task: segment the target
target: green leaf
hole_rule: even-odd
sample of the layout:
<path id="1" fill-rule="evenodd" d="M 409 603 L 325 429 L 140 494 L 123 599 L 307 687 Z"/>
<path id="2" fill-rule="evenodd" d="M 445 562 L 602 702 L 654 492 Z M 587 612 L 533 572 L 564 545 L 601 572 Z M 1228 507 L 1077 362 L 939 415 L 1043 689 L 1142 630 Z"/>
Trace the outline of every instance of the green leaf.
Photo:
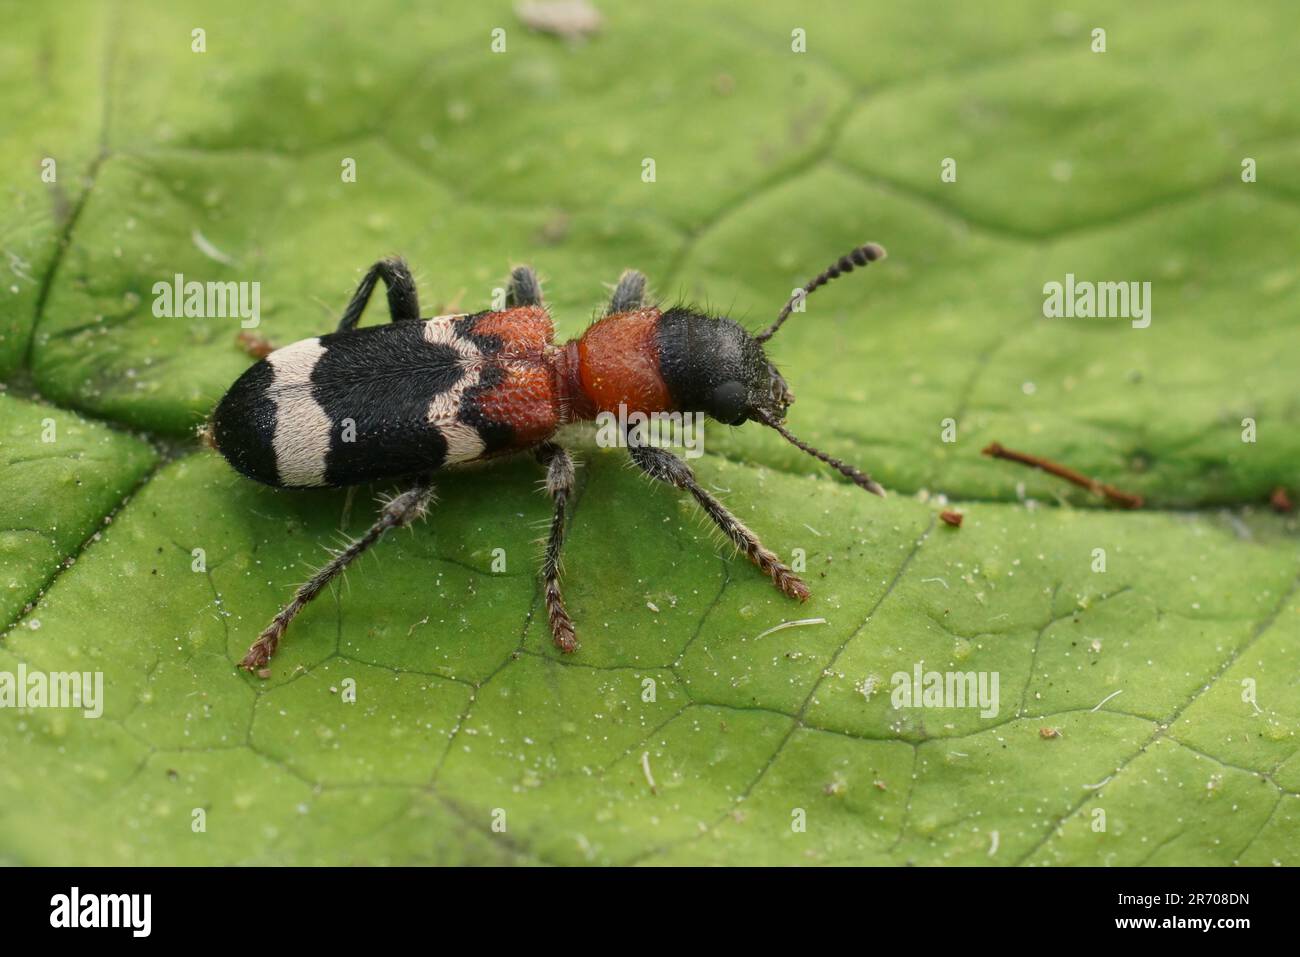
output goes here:
<path id="1" fill-rule="evenodd" d="M 0 583 L 0 673 L 101 672 L 103 716 L 52 708 L 0 708 L 0 860 L 13 863 L 493 863 L 1300 864 L 1300 709 L 1293 664 L 1300 652 L 1300 556 L 1295 519 L 1261 510 L 1274 488 L 1296 489 L 1300 412 L 1295 396 L 1298 85 L 1281 3 L 1239 10 L 1198 2 L 1170 11 L 1105 3 L 1083 17 L 1045 14 L 1021 3 L 801 11 L 739 3 L 603 6 L 602 33 L 576 44 L 526 30 L 506 3 L 449 11 L 308 4 L 69 4 L 10 13 L 0 45 L 0 91 L 26 108 L 0 134 L 6 278 L 0 296 Z M 529 458 L 442 475 L 428 522 L 390 535 L 296 620 L 264 681 L 234 667 L 250 642 L 330 546 L 369 527 L 376 492 L 277 492 L 244 480 L 191 436 L 250 358 L 236 345 L 238 320 L 155 317 L 153 284 L 173 278 L 261 283 L 261 333 L 280 344 L 329 330 L 365 266 L 398 251 L 416 267 L 425 313 L 485 307 L 514 261 L 538 265 L 561 337 L 578 335 L 623 267 L 643 268 L 659 296 L 705 301 L 756 328 L 832 257 L 868 238 L 888 246 L 890 259 L 816 294 L 770 347 L 799 399 L 789 423 L 801 437 L 866 468 L 895 494 L 868 497 L 767 431 L 710 429 L 697 473 L 773 550 L 805 557 L 813 599 L 795 606 L 719 540 L 689 499 L 634 475 L 623 453 L 572 437 L 581 464 L 565 556 L 565 595 L 583 646 L 570 657 L 552 648 L 535 573 L 549 505 Z M 1152 323 L 1042 317 L 1044 283 L 1079 279 L 1152 282 Z M 1149 509 L 1123 513 L 1049 475 L 979 455 L 990 440 L 1050 457 L 1145 497 Z M 998 678 L 996 707 L 911 707 L 894 694 L 918 669 Z M 1107 53 L 1089 50 L 1095 26 L 1107 29 Z M 957 182 L 939 179 L 943 158 L 957 159 Z M 959 529 L 938 520 L 944 506 L 965 514 Z M 507 53 L 489 49 L 495 27 L 507 29 Z M 808 53 L 791 52 L 793 29 L 806 29 Z"/>
<path id="2" fill-rule="evenodd" d="M 44 587 L 63 567 L 70 566 L 84 545 L 88 547 L 134 485 L 144 477 L 158 458 L 145 442 L 52 407 L 0 394 L 0 467 L 3 471 L 3 500 L 0 505 L 0 553 L 3 557 L 3 578 L 0 582 L 0 618 L 8 628 L 37 598 Z"/>

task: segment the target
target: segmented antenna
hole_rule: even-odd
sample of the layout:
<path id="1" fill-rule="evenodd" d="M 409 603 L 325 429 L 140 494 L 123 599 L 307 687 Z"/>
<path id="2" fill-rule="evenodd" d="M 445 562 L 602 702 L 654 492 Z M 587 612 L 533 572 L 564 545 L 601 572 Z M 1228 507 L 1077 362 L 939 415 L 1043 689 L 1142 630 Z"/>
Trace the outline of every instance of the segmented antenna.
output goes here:
<path id="1" fill-rule="evenodd" d="M 789 442 L 801 450 L 837 470 L 860 487 L 881 497 L 887 497 L 884 488 L 860 470 L 811 446 L 795 436 L 773 417 L 763 416 L 757 420 L 775 430 Z"/>
<path id="2" fill-rule="evenodd" d="M 774 335 L 789 316 L 798 302 L 807 298 L 817 289 L 842 275 L 852 271 L 856 267 L 863 267 L 872 262 L 886 258 L 887 253 L 883 247 L 874 243 L 866 243 L 843 256 L 796 292 L 785 305 L 775 321 L 766 329 L 754 338 L 760 343 L 765 342 Z"/>

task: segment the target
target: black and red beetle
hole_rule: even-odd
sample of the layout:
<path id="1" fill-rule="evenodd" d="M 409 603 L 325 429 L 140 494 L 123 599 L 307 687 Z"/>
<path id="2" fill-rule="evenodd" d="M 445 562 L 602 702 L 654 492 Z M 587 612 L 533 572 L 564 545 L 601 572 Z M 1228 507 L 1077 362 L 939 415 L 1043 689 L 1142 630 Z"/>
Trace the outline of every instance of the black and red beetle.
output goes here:
<path id="1" fill-rule="evenodd" d="M 327 584 L 388 530 L 423 516 L 432 497 L 431 473 L 450 465 L 531 450 L 546 469 L 553 514 L 542 569 L 547 612 L 554 641 L 566 653 L 578 646 L 559 586 L 559 561 L 567 500 L 573 487 L 574 467 L 569 453 L 551 440 L 561 425 L 610 413 L 699 412 L 729 426 L 758 421 L 876 495 L 885 493 L 869 476 L 797 439 L 782 424 L 793 396 L 762 348 L 809 293 L 844 273 L 885 257 L 883 248 L 868 243 L 851 251 L 795 293 L 769 328 L 754 336 L 732 320 L 680 306 L 664 310 L 645 302 L 646 277 L 632 269 L 622 274 L 604 314 L 577 339 L 557 345 L 536 274 L 528 266 L 513 269 L 503 310 L 421 319 L 415 284 L 406 263 L 394 257 L 375 264 L 362 279 L 335 332 L 279 348 L 248 369 L 225 394 L 203 430 L 204 438 L 244 475 L 278 488 L 345 487 L 379 480 L 408 479 L 413 486 L 385 503 L 376 524 L 340 551 L 301 587 L 252 645 L 240 665 L 254 671 L 268 663 L 289 623 Z M 787 595 L 803 601 L 810 595 L 805 583 L 696 480 L 690 466 L 668 451 L 627 436 L 630 458 L 645 474 L 689 492 L 727 537 Z M 378 280 L 385 282 L 392 323 L 357 329 L 363 311 Z"/>

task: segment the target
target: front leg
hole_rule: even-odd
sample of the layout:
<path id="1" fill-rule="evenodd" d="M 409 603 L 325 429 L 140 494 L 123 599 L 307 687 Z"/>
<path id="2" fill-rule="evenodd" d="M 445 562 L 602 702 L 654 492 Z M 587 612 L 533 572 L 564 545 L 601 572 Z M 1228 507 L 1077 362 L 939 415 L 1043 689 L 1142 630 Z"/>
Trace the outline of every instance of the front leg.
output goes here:
<path id="1" fill-rule="evenodd" d="M 720 502 L 699 485 L 691 468 L 684 462 L 666 450 L 650 446 L 638 445 L 636 436 L 629 436 L 629 449 L 632 461 L 650 477 L 690 492 L 706 513 L 730 540 L 762 571 L 770 577 L 776 587 L 789 597 L 804 601 L 811 596 L 806 584 L 770 550 L 765 547 L 755 534 L 751 531 Z"/>
<path id="2" fill-rule="evenodd" d="M 615 315 L 641 309 L 645 306 L 646 278 L 640 271 L 629 269 L 624 271 L 620 277 L 605 311 L 606 316 Z"/>
<path id="3" fill-rule="evenodd" d="M 553 500 L 553 514 L 542 569 L 544 591 L 549 623 L 555 645 L 563 652 L 572 654 L 578 647 L 574 625 L 564 605 L 559 583 L 560 555 L 564 539 L 567 502 L 572 493 L 574 485 L 574 465 L 570 454 L 558 445 L 547 443 L 537 449 L 537 458 L 547 469 L 547 489 Z"/>

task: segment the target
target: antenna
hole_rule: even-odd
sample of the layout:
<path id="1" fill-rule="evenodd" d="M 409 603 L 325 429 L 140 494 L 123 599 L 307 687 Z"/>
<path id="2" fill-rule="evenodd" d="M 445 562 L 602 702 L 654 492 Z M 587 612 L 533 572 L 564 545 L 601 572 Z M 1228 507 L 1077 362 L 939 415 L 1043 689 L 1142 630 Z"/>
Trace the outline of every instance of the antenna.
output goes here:
<path id="1" fill-rule="evenodd" d="M 756 420 L 775 430 L 796 447 L 837 470 L 860 487 L 881 497 L 887 497 L 884 488 L 860 470 L 811 446 L 795 436 L 774 418 L 763 414 Z"/>
<path id="2" fill-rule="evenodd" d="M 770 326 L 755 337 L 760 344 L 766 342 L 777 332 L 799 302 L 806 299 L 817 289 L 842 275 L 853 271 L 855 267 L 864 267 L 870 263 L 886 258 L 886 250 L 878 244 L 866 243 L 847 253 L 796 292 L 785 305 L 776 319 Z"/>

